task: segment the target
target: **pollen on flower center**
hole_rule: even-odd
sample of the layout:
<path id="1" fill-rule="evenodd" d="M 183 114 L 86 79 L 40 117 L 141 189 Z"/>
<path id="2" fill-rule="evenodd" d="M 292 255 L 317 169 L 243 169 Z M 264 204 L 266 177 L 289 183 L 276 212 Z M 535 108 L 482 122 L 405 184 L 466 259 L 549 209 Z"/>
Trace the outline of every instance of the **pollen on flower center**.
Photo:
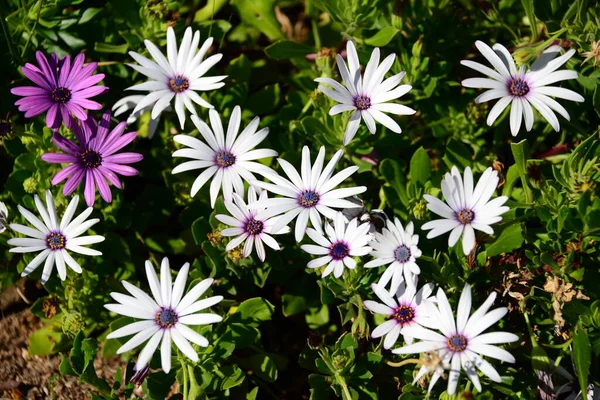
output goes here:
<path id="1" fill-rule="evenodd" d="M 49 249 L 54 250 L 60 250 L 66 247 L 66 239 L 65 237 L 62 233 L 54 231 L 56 232 L 50 232 L 46 238 L 47 245 Z"/>
<path id="2" fill-rule="evenodd" d="M 220 151 L 216 154 L 215 161 L 216 163 L 219 167 L 224 168 L 230 167 L 231 165 L 235 164 L 236 160 L 236 156 L 230 152 L 226 151 Z"/>
<path id="3" fill-rule="evenodd" d="M 88 149 L 81 153 L 80 157 L 84 166 L 88 168 L 96 168 L 101 165 L 102 161 L 102 159 L 101 155 L 97 152 L 93 150 Z"/>
<path id="4" fill-rule="evenodd" d="M 527 82 L 521 79 L 513 79 L 509 81 L 508 85 L 508 89 L 509 93 L 513 96 L 520 97 L 525 96 L 530 90 L 529 86 Z"/>
<path id="5" fill-rule="evenodd" d="M 475 218 L 475 214 L 472 210 L 468 209 L 465 208 L 456 213 L 456 215 L 459 221 L 463 224 L 467 224 L 471 223 L 474 219 Z"/>
<path id="6" fill-rule="evenodd" d="M 64 104 L 70 100 L 71 96 L 71 92 L 69 89 L 62 87 L 58 87 L 54 89 L 51 92 L 50 96 L 53 101 L 60 104 Z"/>
<path id="7" fill-rule="evenodd" d="M 456 334 L 451 336 L 451 337 L 447 339 L 447 344 L 449 349 L 454 352 L 462 352 L 466 349 L 468 345 L 468 341 L 466 337 L 462 335 L 458 334 Z"/>
<path id="8" fill-rule="evenodd" d="M 156 323 L 162 328 L 164 329 L 173 327 L 177 322 L 178 320 L 178 315 L 173 309 L 169 308 L 161 308 L 161 310 L 156 313 L 155 318 Z"/>
<path id="9" fill-rule="evenodd" d="M 320 196 L 316 191 L 312 190 L 305 190 L 300 193 L 300 194 L 298 198 L 300 205 L 306 208 L 310 208 L 316 206 L 320 200 Z"/>
<path id="10" fill-rule="evenodd" d="M 264 224 L 263 221 L 257 220 L 253 218 L 252 218 L 246 223 L 245 227 L 245 231 L 250 234 L 253 235 L 258 235 L 262 233 L 264 228 Z"/>
<path id="11" fill-rule="evenodd" d="M 370 108 L 371 106 L 371 98 L 365 95 L 359 95 L 354 98 L 354 103 L 355 107 L 359 110 L 366 110 Z"/>
<path id="12" fill-rule="evenodd" d="M 186 91 L 189 87 L 189 80 L 183 76 L 179 75 L 172 77 L 169 81 L 169 85 L 170 89 L 174 92 L 179 93 Z"/>
<path id="13" fill-rule="evenodd" d="M 394 310 L 393 318 L 397 321 L 403 324 L 409 323 L 410 322 L 414 319 L 415 315 L 415 312 L 413 308 L 414 307 L 403 305 L 401 306 L 400 306 Z"/>
<path id="14" fill-rule="evenodd" d="M 409 248 L 405 245 L 399 245 L 394 252 L 394 254 L 395 260 L 401 263 L 405 263 L 409 260 L 411 256 L 411 252 Z"/>
<path id="15" fill-rule="evenodd" d="M 349 255 L 349 248 L 347 244 L 343 242 L 336 242 L 329 246 L 329 255 L 335 260 L 341 260 L 345 258 Z"/>

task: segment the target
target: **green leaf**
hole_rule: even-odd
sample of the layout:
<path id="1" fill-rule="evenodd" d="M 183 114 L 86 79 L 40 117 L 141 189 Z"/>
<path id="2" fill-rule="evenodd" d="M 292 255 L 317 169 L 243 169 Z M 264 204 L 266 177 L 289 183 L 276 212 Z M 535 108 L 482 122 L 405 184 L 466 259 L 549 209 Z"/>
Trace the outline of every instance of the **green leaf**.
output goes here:
<path id="1" fill-rule="evenodd" d="M 54 326 L 50 325 L 42 328 L 32 333 L 29 337 L 28 342 L 29 340 L 28 352 L 32 355 L 36 355 L 41 356 L 53 354 L 62 349 L 66 348 L 69 342 L 68 337 L 58 327 L 58 329 Z"/>
<path id="2" fill-rule="evenodd" d="M 306 309 L 306 300 L 304 296 L 295 295 L 286 293 L 282 297 L 282 312 L 286 317 L 300 313 Z"/>
<path id="3" fill-rule="evenodd" d="M 264 34 L 272 41 L 280 39 L 285 39 L 278 21 L 275 15 L 274 10 L 275 0 L 254 0 L 250 1 L 246 0 L 232 0 L 232 4 L 236 7 L 241 18 L 244 23 L 254 27 Z"/>
<path id="4" fill-rule="evenodd" d="M 591 345 L 586 331 L 582 328 L 577 328 L 575 336 L 573 339 L 573 354 L 574 362 L 577 372 L 583 400 L 587 400 L 587 392 L 588 378 L 591 361 Z"/>
<path id="5" fill-rule="evenodd" d="M 521 247 L 523 242 L 522 229 L 521 224 L 517 223 L 509 226 L 503 230 L 499 237 L 491 244 L 486 248 L 487 256 L 489 257 L 493 257 L 502 253 L 507 253 L 512 251 Z"/>
<path id="6" fill-rule="evenodd" d="M 519 174 L 525 194 L 526 202 L 531 204 L 532 200 L 532 195 L 531 190 L 528 184 L 527 173 L 527 165 L 528 143 L 526 139 L 525 139 L 518 143 L 511 143 L 511 148 Z"/>
<path id="7" fill-rule="evenodd" d="M 410 177 L 412 182 L 416 184 L 418 182 L 424 185 L 429 179 L 431 175 L 431 164 L 430 159 L 426 151 L 421 146 L 413 155 L 410 162 Z"/>
<path id="8" fill-rule="evenodd" d="M 393 27 L 389 26 L 380 30 L 373 36 L 369 38 L 365 39 L 365 43 L 372 46 L 381 47 L 386 46 L 395 36 L 399 31 L 399 30 Z"/>
<path id="9" fill-rule="evenodd" d="M 192 233 L 194 240 L 196 244 L 201 244 L 207 240 L 207 234 L 211 232 L 211 228 L 208 222 L 205 217 L 200 217 L 192 223 L 191 230 L 192 228 Z"/>
<path id="10" fill-rule="evenodd" d="M 271 58 L 279 60 L 283 59 L 302 58 L 306 55 L 315 52 L 315 49 L 313 47 L 298 43 L 288 40 L 281 40 L 269 46 L 264 50 L 267 55 Z"/>
<path id="11" fill-rule="evenodd" d="M 250 369 L 259 377 L 264 380 L 268 382 L 273 382 L 277 379 L 278 375 L 277 368 L 275 362 L 271 358 L 264 354 L 256 354 L 247 359 L 242 362 L 246 367 Z"/>
<path id="12" fill-rule="evenodd" d="M 534 4 L 533 0 L 522 0 L 522 3 L 524 8 L 532 30 L 532 38 L 534 42 L 537 41 L 538 35 L 538 28 L 536 18 L 534 12 Z"/>
<path id="13" fill-rule="evenodd" d="M 61 354 L 61 362 L 59 366 L 59 370 L 62 375 L 73 376 L 78 376 L 78 374 L 74 371 L 68 358 L 65 354 Z"/>
<path id="14" fill-rule="evenodd" d="M 96 42 L 94 46 L 94 50 L 98 52 L 105 53 L 113 53 L 126 54 L 128 49 L 128 43 L 126 43 L 119 45 L 110 44 L 106 43 L 102 43 Z"/>
<path id="15" fill-rule="evenodd" d="M 453 166 L 462 167 L 463 169 L 472 164 L 472 151 L 463 143 L 453 138 L 449 140 L 449 141 L 446 147 L 446 151 L 443 159 L 449 169 Z"/>
<path id="16" fill-rule="evenodd" d="M 261 298 L 251 298 L 241 303 L 237 309 L 234 315 L 244 321 L 254 321 L 259 323 L 265 321 L 270 320 L 274 309 L 274 307 L 270 302 L 265 299 Z"/>

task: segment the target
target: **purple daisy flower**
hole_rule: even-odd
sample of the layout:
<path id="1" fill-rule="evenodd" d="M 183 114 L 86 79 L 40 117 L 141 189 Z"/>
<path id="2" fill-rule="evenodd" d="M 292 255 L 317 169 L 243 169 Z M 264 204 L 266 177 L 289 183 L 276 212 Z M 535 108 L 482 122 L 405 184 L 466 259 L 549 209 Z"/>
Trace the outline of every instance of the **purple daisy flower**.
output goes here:
<path id="1" fill-rule="evenodd" d="M 38 86 L 24 86 L 11 89 L 12 94 L 25 97 L 15 102 L 21 112 L 25 112 L 25 117 L 30 118 L 46 112 L 46 123 L 48 127 L 58 129 L 64 120 L 66 125 L 72 121 L 68 116 L 73 115 L 82 122 L 88 118 L 85 109 L 100 110 L 102 105 L 88 98 L 107 92 L 108 87 L 95 85 L 104 78 L 104 74 L 93 74 L 97 67 L 97 63 L 90 63 L 83 67 L 85 57 L 83 53 L 76 56 L 71 65 L 71 58 L 67 56 L 59 60 L 57 55 L 53 53 L 49 61 L 42 52 L 36 51 L 36 57 L 39 67 L 28 63 L 22 67 L 23 74 Z"/>
<path id="2" fill-rule="evenodd" d="M 107 181 L 121 190 L 122 185 L 117 175 L 130 176 L 138 175 L 138 171 L 132 167 L 124 164 L 136 163 L 144 158 L 141 154 L 130 152 L 114 154 L 135 139 L 137 132 L 124 133 L 126 122 L 120 122 L 109 134 L 111 112 L 107 110 L 98 124 L 93 118 L 89 118 L 85 121 L 79 124 L 72 122 L 73 130 L 79 145 L 65 138 L 56 132 L 52 139 L 55 145 L 66 153 L 46 153 L 40 157 L 45 161 L 51 163 L 59 163 L 70 164 L 54 176 L 51 183 L 55 185 L 67 179 L 63 189 L 63 195 L 69 195 L 77 188 L 85 177 L 84 197 L 88 206 L 94 206 L 96 186 L 105 202 L 112 202 L 112 194 Z"/>

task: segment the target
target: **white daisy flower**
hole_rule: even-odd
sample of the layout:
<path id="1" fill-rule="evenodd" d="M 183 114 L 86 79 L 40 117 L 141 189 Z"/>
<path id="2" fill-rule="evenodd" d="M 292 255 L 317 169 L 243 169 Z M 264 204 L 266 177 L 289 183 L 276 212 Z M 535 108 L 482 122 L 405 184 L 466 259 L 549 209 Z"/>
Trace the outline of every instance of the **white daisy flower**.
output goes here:
<path id="1" fill-rule="evenodd" d="M 423 363 L 413 381 L 413 385 L 426 375 L 430 375 L 428 389 L 428 395 L 439 379 L 441 377 L 447 378 L 446 371 L 451 368 L 448 358 L 442 358 L 439 351 L 429 351 L 431 352 L 426 352 L 421 355 L 421 359 Z"/>
<path id="2" fill-rule="evenodd" d="M 434 285 L 430 283 L 424 285 L 417 293 L 416 286 L 416 278 L 408 285 L 404 282 L 400 283 L 396 293 L 396 299 L 382 286 L 375 284 L 372 285 L 373 291 L 384 304 L 369 300 L 364 301 L 364 306 L 371 311 L 378 314 L 385 315 L 388 320 L 378 326 L 373 331 L 371 336 L 374 338 L 385 336 L 384 343 L 384 349 L 390 349 L 395 345 L 400 334 L 402 334 L 405 342 L 410 345 L 413 341 L 413 337 L 405 333 L 404 329 L 410 326 L 423 326 L 434 328 L 437 326 L 438 321 L 431 318 L 435 311 L 434 304 L 435 298 L 430 298 Z"/>
<path id="3" fill-rule="evenodd" d="M 375 47 L 362 77 L 358 57 L 353 41 L 347 41 L 347 48 L 348 66 L 340 54 L 336 55 L 337 63 L 344 85 L 332 79 L 323 77 L 314 80 L 332 87 L 321 85 L 317 88 L 330 98 L 339 103 L 330 109 L 329 114 L 334 115 L 347 111 L 354 111 L 345 130 L 343 144 L 347 145 L 356 134 L 362 117 L 371 135 L 376 133 L 376 121 L 396 133 L 402 133 L 400 126 L 390 117 L 384 113 L 390 113 L 398 115 L 413 115 L 416 111 L 404 105 L 389 102 L 406 94 L 412 87 L 408 85 L 399 85 L 406 72 L 402 72 L 383 81 L 384 77 L 395 61 L 395 54 L 390 54 L 379 66 L 380 56 L 380 49 Z"/>
<path id="4" fill-rule="evenodd" d="M 3 202 L 0 202 L 0 233 L 3 233 L 6 229 L 8 217 L 8 210 L 6 206 Z"/>
<path id="5" fill-rule="evenodd" d="M 42 219 L 42 221 L 25 208 L 18 206 L 19 212 L 34 228 L 16 224 L 9 225 L 12 230 L 27 236 L 27 238 L 15 238 L 8 240 L 8 244 L 19 247 L 10 248 L 9 252 L 21 253 L 40 252 L 26 267 L 20 276 L 27 276 L 35 270 L 44 262 L 41 280 L 43 285 L 47 282 L 55 264 L 61 280 L 65 281 L 67 273 L 66 265 L 80 275 L 82 271 L 81 266 L 74 260 L 67 250 L 77 253 L 90 256 L 101 256 L 102 252 L 84 246 L 104 241 L 105 237 L 98 235 L 80 236 L 101 220 L 97 219 L 87 220 L 94 208 L 89 207 L 73 220 L 79 199 L 77 195 L 72 198 L 60 222 L 57 214 L 55 204 L 51 192 L 46 190 L 46 208 L 38 196 L 34 196 L 36 207 Z"/>
<path id="6" fill-rule="evenodd" d="M 356 268 L 356 261 L 351 257 L 359 257 L 367 254 L 372 250 L 367 245 L 372 236 L 368 233 L 370 226 L 367 222 L 358 226 L 358 220 L 355 218 L 348 223 L 341 212 L 337 212 L 334 219 L 334 226 L 332 227 L 327 221 L 325 224 L 325 230 L 326 236 L 314 229 L 309 228 L 306 233 L 318 245 L 302 245 L 300 248 L 310 254 L 322 256 L 307 263 L 307 268 L 317 268 L 322 266 L 328 264 L 322 274 L 323 278 L 333 273 L 336 278 L 340 278 L 344 270 L 344 265 L 350 269 Z"/>
<path id="7" fill-rule="evenodd" d="M 189 263 L 184 263 L 173 284 L 169 262 L 166 257 L 162 259 L 160 282 L 151 262 L 146 260 L 145 266 L 147 277 L 153 298 L 137 287 L 123 280 L 122 284 L 131 296 L 113 292 L 110 296 L 120 304 L 106 304 L 104 308 L 124 316 L 142 319 L 111 332 L 106 338 L 111 339 L 136 334 L 117 350 L 117 355 L 129 351 L 148 341 L 140 353 L 135 366 L 136 371 L 142 370 L 149 362 L 160 343 L 162 369 L 166 374 L 171 370 L 171 343 L 172 341 L 183 354 L 194 362 L 198 361 L 198 355 L 189 342 L 205 348 L 209 343 L 206 338 L 188 327 L 187 325 L 206 325 L 222 321 L 223 317 L 210 313 L 196 313 L 220 302 L 223 296 L 214 296 L 201 300 L 197 300 L 213 283 L 213 278 L 205 279 L 197 284 L 184 295 L 189 268 Z"/>
<path id="8" fill-rule="evenodd" d="M 202 186 L 212 177 L 210 189 L 211 206 L 214 207 L 218 195 L 222 187 L 224 199 L 231 202 L 233 190 L 241 196 L 244 196 L 244 185 L 242 179 L 251 183 L 257 179 L 252 173 L 266 174 L 272 172 L 270 168 L 255 161 L 257 160 L 277 156 L 277 152 L 270 149 L 253 149 L 266 138 L 269 132 L 269 128 L 263 128 L 257 132 L 260 118 L 256 116 L 238 136 L 241 120 L 241 108 L 237 106 L 233 109 L 225 136 L 223 127 L 218 113 L 214 109 L 209 110 L 209 117 L 212 129 L 196 116 L 192 116 L 192 121 L 208 145 L 190 135 L 176 135 L 173 140 L 190 148 L 181 149 L 174 152 L 172 157 L 181 157 L 193 159 L 177 166 L 172 170 L 173 174 L 196 169 L 205 169 L 194 181 L 191 190 L 191 197 L 195 196 Z"/>
<path id="9" fill-rule="evenodd" d="M 133 109 L 133 114 L 153 104 L 151 118 L 155 119 L 171 104 L 171 100 L 175 98 L 175 108 L 182 130 L 186 119 L 185 106 L 194 116 L 196 113 L 193 102 L 203 107 L 210 108 L 214 107 L 195 92 L 213 90 L 224 86 L 223 80 L 227 76 L 218 76 L 204 77 L 203 75 L 222 58 L 222 54 L 216 54 L 204 60 L 204 58 L 213 42 L 213 38 L 208 38 L 198 51 L 200 32 L 196 31 L 192 36 L 192 29 L 188 27 L 178 51 L 174 29 L 170 26 L 167 30 L 167 57 L 149 40 L 144 41 L 146 47 L 155 62 L 135 52 L 129 52 L 130 56 L 141 65 L 126 64 L 147 77 L 151 80 L 128 88 L 125 90 L 150 91 Z"/>
<path id="10" fill-rule="evenodd" d="M 577 72 L 569 70 L 555 71 L 568 61 L 575 53 L 574 49 L 555 59 L 561 49 L 559 45 L 552 46 L 545 50 L 539 58 L 534 62 L 528 71 L 523 65 L 518 70 L 512 56 L 506 48 L 500 44 L 496 44 L 491 48 L 480 40 L 474 44 L 482 54 L 491 64 L 495 70 L 474 61 L 464 60 L 460 63 L 486 75 L 490 78 L 470 78 L 462 81 L 463 87 L 489 89 L 475 99 L 476 103 L 481 103 L 496 99 L 500 99 L 492 108 L 487 119 L 487 123 L 490 127 L 507 106 L 511 105 L 510 118 L 510 127 L 513 137 L 518 134 L 523 118 L 527 132 L 532 129 L 534 118 L 532 106 L 551 124 L 555 131 L 559 131 L 560 127 L 559 121 L 554 112 L 558 113 L 570 121 L 570 117 L 566 109 L 550 96 L 573 101 L 583 102 L 584 98 L 572 90 L 548 85 L 561 81 L 578 78 Z"/>
<path id="11" fill-rule="evenodd" d="M 443 217 L 426 223 L 421 228 L 425 230 L 431 229 L 426 238 L 434 238 L 451 230 L 448 242 L 449 247 L 453 247 L 462 235 L 462 247 L 465 255 L 470 254 L 475 244 L 475 236 L 474 229 L 482 231 L 491 235 L 495 232 L 490 225 L 501 221 L 500 215 L 508 211 L 510 207 L 502 206 L 508 199 L 505 195 L 490 200 L 499 182 L 498 173 L 490 168 L 485 170 L 474 189 L 471 169 L 467 167 L 464 173 L 464 183 L 457 168 L 453 166 L 451 173 L 447 173 L 441 183 L 443 195 L 446 203 L 430 195 L 424 195 L 429 210 Z"/>
<path id="12" fill-rule="evenodd" d="M 506 332 L 481 333 L 500 320 L 508 311 L 506 307 L 497 308 L 488 312 L 496 297 L 496 292 L 492 293 L 482 305 L 471 316 L 471 287 L 466 283 L 459 301 L 456 321 L 447 298 L 443 290 L 438 289 L 437 296 L 437 317 L 437 325 L 442 334 L 437 333 L 423 327 L 413 326 L 405 328 L 404 333 L 422 341 L 391 351 L 397 354 L 411 354 L 438 350 L 444 361 L 450 363 L 451 367 L 449 373 L 448 394 L 453 395 L 456 390 L 461 368 L 465 371 L 477 390 L 481 392 L 482 388 L 475 367 L 492 380 L 496 382 L 501 382 L 500 375 L 490 363 L 482 358 L 482 355 L 514 364 L 515 359 L 509 352 L 494 345 L 517 341 L 519 336 Z"/>
<path id="13" fill-rule="evenodd" d="M 144 99 L 145 95 L 131 95 L 123 98 L 116 102 L 113 107 L 114 115 L 116 117 L 134 108 Z M 146 112 L 150 112 L 154 106 L 154 102 L 141 109 L 131 113 L 127 119 L 127 124 L 129 125 L 135 122 L 140 116 Z M 158 127 L 160 120 L 160 115 L 155 118 L 151 118 L 148 123 L 147 134 L 148 139 L 152 139 Z M 164 111 L 170 111 L 172 107 L 168 106 Z"/>
<path id="14" fill-rule="evenodd" d="M 274 233 L 271 228 L 277 218 L 263 218 L 264 209 L 260 209 L 250 210 L 241 197 L 237 193 L 233 193 L 233 202 L 225 200 L 225 206 L 232 216 L 217 214 L 216 218 L 220 221 L 233 227 L 221 230 L 221 235 L 228 237 L 235 236 L 226 246 L 226 251 L 229 251 L 241 244 L 245 242 L 243 252 L 243 257 L 248 257 L 252 252 L 254 245 L 260 260 L 264 262 L 266 255 L 264 244 L 275 250 L 280 250 L 280 246 L 277 242 L 271 235 L 288 233 L 290 231 L 289 227 L 285 227 Z M 250 187 L 248 193 L 248 203 L 253 203 L 259 200 L 263 200 L 267 199 L 267 191 L 263 191 L 258 198 L 254 188 Z"/>
<path id="15" fill-rule="evenodd" d="M 255 185 L 285 197 L 262 200 L 248 205 L 250 209 L 266 208 L 265 218 L 285 213 L 272 228 L 277 231 L 294 219 L 298 217 L 295 227 L 295 237 L 297 242 L 301 241 L 305 234 L 309 219 L 318 233 L 322 235 L 322 222 L 320 214 L 331 219 L 335 219 L 337 214 L 332 208 L 360 208 L 359 204 L 344 199 L 366 191 L 365 186 L 333 189 L 358 170 L 357 166 L 348 167 L 332 177 L 334 169 L 343 154 L 342 150 L 338 150 L 323 170 L 326 149 L 322 146 L 316 159 L 311 169 L 310 152 L 308 146 L 304 146 L 302 153 L 301 174 L 287 161 L 279 158 L 278 162 L 290 180 L 284 178 L 272 171 L 264 174 L 274 184 L 258 181 L 254 182 Z"/>
<path id="16" fill-rule="evenodd" d="M 420 274 L 420 269 L 416 263 L 416 258 L 420 257 L 422 253 L 417 246 L 420 237 L 414 233 L 413 223 L 409 222 L 405 229 L 398 218 L 394 218 L 394 224 L 388 219 L 381 233 L 376 232 L 373 240 L 370 244 L 373 249 L 372 255 L 375 259 L 366 263 L 364 268 L 374 268 L 382 265 L 389 264 L 386 270 L 379 280 L 378 285 L 384 287 L 391 281 L 389 292 L 391 294 L 395 293 L 400 285 L 405 280 L 410 286 L 413 282 L 412 276 Z"/>

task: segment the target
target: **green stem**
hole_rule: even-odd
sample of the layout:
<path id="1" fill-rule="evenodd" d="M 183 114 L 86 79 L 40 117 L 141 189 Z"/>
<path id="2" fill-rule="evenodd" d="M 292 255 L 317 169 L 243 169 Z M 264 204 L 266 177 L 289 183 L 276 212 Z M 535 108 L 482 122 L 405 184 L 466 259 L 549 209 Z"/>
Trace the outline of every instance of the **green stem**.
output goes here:
<path id="1" fill-rule="evenodd" d="M 24 46 L 21 54 L 21 58 L 23 58 L 25 54 L 29 44 L 31 40 L 32 35 L 36 28 L 40 18 L 41 10 L 43 1 L 39 0 L 38 5 L 38 9 L 36 19 L 33 26 L 30 31 L 25 46 Z"/>
<path id="2" fill-rule="evenodd" d="M 183 375 L 183 395 L 184 399 L 187 399 L 188 397 L 188 379 L 187 368 L 185 365 L 182 369 Z"/>
<path id="3" fill-rule="evenodd" d="M 338 383 L 342 388 L 344 396 L 342 396 L 344 400 L 352 400 L 352 397 L 349 391 L 349 389 L 343 376 L 341 376 L 337 371 L 335 374 L 336 380 Z"/>
<path id="4" fill-rule="evenodd" d="M 316 20 L 312 19 L 311 22 L 315 45 L 317 52 L 321 49 L 321 41 L 318 29 L 318 25 Z"/>

